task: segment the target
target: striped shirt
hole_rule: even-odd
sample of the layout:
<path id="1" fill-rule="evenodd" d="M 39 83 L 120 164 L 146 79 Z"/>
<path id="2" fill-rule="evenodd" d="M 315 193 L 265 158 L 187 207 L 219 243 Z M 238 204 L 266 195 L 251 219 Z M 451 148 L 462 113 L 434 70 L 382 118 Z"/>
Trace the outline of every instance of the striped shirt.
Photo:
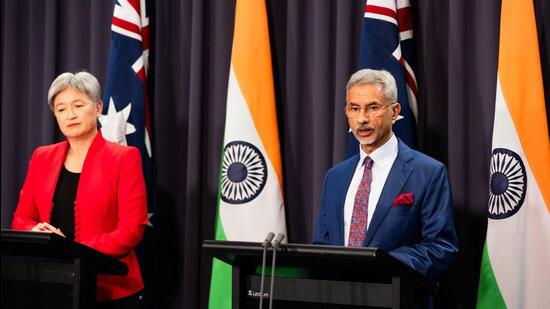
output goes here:
<path id="1" fill-rule="evenodd" d="M 371 190 L 369 198 L 367 229 L 368 234 L 368 228 L 385 183 L 391 168 L 398 154 L 398 141 L 395 135 L 393 134 L 387 142 L 372 152 L 369 156 L 373 161 Z M 353 210 L 355 200 L 355 196 L 362 178 L 364 170 L 363 163 L 368 154 L 360 148 L 360 157 L 347 192 L 344 207 L 344 245 L 348 246 L 348 241 Z"/>

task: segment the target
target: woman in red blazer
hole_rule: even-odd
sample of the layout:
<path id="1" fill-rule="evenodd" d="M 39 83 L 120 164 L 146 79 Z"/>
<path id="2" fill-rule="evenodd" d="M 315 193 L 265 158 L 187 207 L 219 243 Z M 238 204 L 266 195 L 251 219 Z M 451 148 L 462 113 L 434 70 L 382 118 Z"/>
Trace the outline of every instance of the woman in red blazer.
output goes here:
<path id="1" fill-rule="evenodd" d="M 100 308 L 103 304 L 109 308 L 138 308 L 138 292 L 143 289 L 143 282 L 138 262 L 134 250 L 141 240 L 147 220 L 147 206 L 146 191 L 139 152 L 136 148 L 118 145 L 105 140 L 97 127 L 97 121 L 103 106 L 100 96 L 100 87 L 96 78 L 87 72 L 61 74 L 51 85 L 48 96 L 48 101 L 66 141 L 37 148 L 33 154 L 12 223 L 12 229 L 39 231 L 48 231 L 60 234 L 120 260 L 128 265 L 129 272 L 126 276 L 98 275 L 97 301 Z"/>

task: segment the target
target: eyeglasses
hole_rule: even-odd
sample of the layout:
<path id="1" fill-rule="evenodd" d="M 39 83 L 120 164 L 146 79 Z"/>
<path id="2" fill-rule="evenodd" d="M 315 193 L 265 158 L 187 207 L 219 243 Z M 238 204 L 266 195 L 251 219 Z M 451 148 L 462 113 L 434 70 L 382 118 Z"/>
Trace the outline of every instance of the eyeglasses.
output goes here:
<path id="1" fill-rule="evenodd" d="M 380 116 L 382 115 L 385 108 L 393 104 L 394 103 L 390 103 L 383 105 L 377 104 L 373 104 L 367 105 L 363 107 L 360 106 L 355 104 L 348 104 L 345 108 L 345 110 L 347 117 L 352 118 L 359 117 L 361 113 L 362 109 L 363 110 L 365 111 L 363 113 L 370 117 L 375 117 Z"/>

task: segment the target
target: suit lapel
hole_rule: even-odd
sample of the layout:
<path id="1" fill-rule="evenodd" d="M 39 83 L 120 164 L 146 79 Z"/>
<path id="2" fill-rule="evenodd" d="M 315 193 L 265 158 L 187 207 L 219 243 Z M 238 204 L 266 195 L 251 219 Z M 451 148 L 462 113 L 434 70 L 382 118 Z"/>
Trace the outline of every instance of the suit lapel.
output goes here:
<path id="1" fill-rule="evenodd" d="M 340 234 L 338 238 L 340 241 L 340 245 L 344 246 L 344 219 L 343 217 L 345 201 L 348 189 L 350 184 L 359 160 L 360 156 L 359 154 L 354 156 L 343 169 L 340 176 L 343 181 L 337 182 L 341 187 L 334 191 L 340 195 L 336 197 L 338 202 L 339 208 L 337 211 L 337 216 L 338 230 Z"/>
<path id="2" fill-rule="evenodd" d="M 401 191 L 413 169 L 407 162 L 412 159 L 412 153 L 409 147 L 399 140 L 399 145 L 398 154 L 388 175 L 371 221 L 368 228 L 366 238 L 364 242 L 364 246 L 368 246 L 374 237 L 378 228 L 391 208 L 391 205 L 393 201 Z"/>

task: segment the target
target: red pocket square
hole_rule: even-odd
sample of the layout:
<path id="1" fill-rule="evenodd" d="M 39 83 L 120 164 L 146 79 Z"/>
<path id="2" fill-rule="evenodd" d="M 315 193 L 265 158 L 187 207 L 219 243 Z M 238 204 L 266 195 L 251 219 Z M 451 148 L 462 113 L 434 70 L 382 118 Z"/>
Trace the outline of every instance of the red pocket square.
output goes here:
<path id="1" fill-rule="evenodd" d="M 392 207 L 397 206 L 412 205 L 414 202 L 414 198 L 413 193 L 404 193 L 397 196 L 397 197 L 392 204 Z"/>

